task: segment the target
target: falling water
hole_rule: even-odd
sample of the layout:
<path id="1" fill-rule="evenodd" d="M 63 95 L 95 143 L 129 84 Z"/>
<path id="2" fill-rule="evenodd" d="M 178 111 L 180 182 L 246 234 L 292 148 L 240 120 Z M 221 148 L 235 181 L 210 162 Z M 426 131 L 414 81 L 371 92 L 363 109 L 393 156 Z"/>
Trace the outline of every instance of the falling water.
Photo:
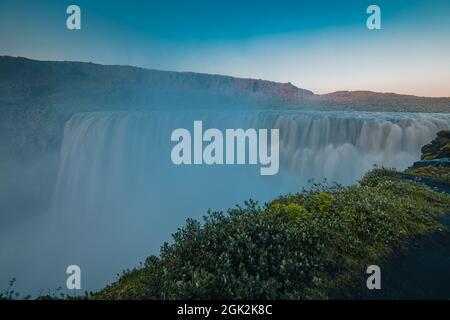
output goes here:
<path id="1" fill-rule="evenodd" d="M 33 236 L 10 239 L 7 243 L 16 243 L 15 247 L 0 253 L 0 259 L 8 259 L 8 270 L 20 271 L 19 277 L 32 288 L 54 288 L 65 285 L 65 268 L 74 263 L 81 267 L 83 276 L 83 289 L 97 289 L 112 281 L 115 274 L 141 261 L 151 254 L 156 254 L 163 241 L 170 241 L 170 234 L 183 225 L 186 218 L 201 218 L 209 208 L 223 210 L 250 198 L 265 202 L 283 193 L 299 191 L 308 185 L 308 179 L 335 181 L 344 184 L 354 183 L 375 165 L 404 169 L 419 158 L 421 146 L 433 139 L 437 131 L 450 128 L 450 116 L 445 114 L 422 114 L 300 111 L 214 111 L 199 110 L 182 112 L 170 111 L 96 112 L 75 114 L 66 124 L 60 152 L 59 167 L 51 212 L 38 225 L 30 223 L 30 228 L 23 227 L 22 231 L 14 230 L 14 235 L 29 234 L 32 228 L 39 231 Z M 280 172 L 274 176 L 260 176 L 258 166 L 244 165 L 209 165 L 176 166 L 171 162 L 170 153 L 173 146 L 170 137 L 173 129 L 184 128 L 192 131 L 194 120 L 202 120 L 204 128 L 280 129 Z M 24 269 L 24 260 L 32 259 L 33 264 Z"/>
<path id="2" fill-rule="evenodd" d="M 273 190 L 274 186 L 263 182 L 271 180 L 287 192 L 306 186 L 308 179 L 324 179 L 345 184 L 354 183 L 375 165 L 403 169 L 419 158 L 421 146 L 429 142 L 438 131 L 450 127 L 450 118 L 439 115 L 402 114 L 394 113 L 258 111 L 247 112 L 239 111 L 192 111 L 179 114 L 166 111 L 153 112 L 121 112 L 83 113 L 74 115 L 66 124 L 61 151 L 61 158 L 55 197 L 55 205 L 62 212 L 75 208 L 80 212 L 92 210 L 95 215 L 105 206 L 117 208 L 124 204 L 121 210 L 130 211 L 130 205 L 149 201 L 153 197 L 160 198 L 166 192 L 178 197 L 184 195 L 173 193 L 177 185 L 183 185 L 187 188 L 201 188 L 201 182 L 205 180 L 206 188 L 201 190 L 203 195 L 211 196 L 210 183 L 221 183 L 234 188 L 238 185 L 242 199 L 259 196 L 260 188 Z M 280 143 L 281 177 L 273 179 L 256 177 L 254 168 L 199 168 L 175 167 L 170 160 L 170 150 L 173 144 L 170 140 L 170 133 L 179 127 L 192 130 L 193 120 L 202 120 L 205 128 L 280 128 Z M 192 199 L 194 203 L 203 199 Z M 244 176 L 251 180 L 245 182 Z"/>

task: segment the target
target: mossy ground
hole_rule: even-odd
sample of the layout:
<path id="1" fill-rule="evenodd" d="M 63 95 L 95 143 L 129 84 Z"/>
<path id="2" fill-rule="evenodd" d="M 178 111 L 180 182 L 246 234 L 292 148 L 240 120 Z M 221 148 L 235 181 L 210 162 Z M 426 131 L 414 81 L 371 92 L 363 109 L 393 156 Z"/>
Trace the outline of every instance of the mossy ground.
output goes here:
<path id="1" fill-rule="evenodd" d="M 430 165 L 430 166 L 408 168 L 408 169 L 404 172 L 411 175 L 415 175 L 421 177 L 430 178 L 443 183 L 450 184 L 450 167 L 438 166 L 434 166 Z"/>
<path id="2" fill-rule="evenodd" d="M 365 291 L 366 267 L 372 264 L 381 264 L 405 249 L 410 240 L 439 229 L 438 217 L 448 212 L 450 205 L 450 196 L 430 189 L 414 182 L 402 180 L 395 171 L 378 168 L 368 173 L 358 185 L 348 187 L 315 185 L 311 190 L 281 197 L 261 207 L 251 200 L 245 206 L 231 209 L 226 213 L 210 211 L 202 223 L 189 219 L 185 226 L 173 235 L 173 244 L 163 244 L 160 255 L 149 257 L 142 266 L 125 272 L 116 282 L 89 297 L 96 299 L 319 299 L 358 297 Z"/>

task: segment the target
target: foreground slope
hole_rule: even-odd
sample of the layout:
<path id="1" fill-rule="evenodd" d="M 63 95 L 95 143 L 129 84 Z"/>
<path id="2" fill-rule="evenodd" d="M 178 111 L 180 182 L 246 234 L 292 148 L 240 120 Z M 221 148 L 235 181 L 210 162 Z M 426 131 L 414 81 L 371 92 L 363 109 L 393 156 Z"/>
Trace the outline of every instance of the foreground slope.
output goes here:
<path id="1" fill-rule="evenodd" d="M 450 206 L 450 196 L 430 189 L 425 186 L 400 178 L 396 172 L 384 169 L 377 169 L 367 174 L 358 186 L 327 188 L 318 185 L 311 191 L 281 197 L 261 208 L 251 201 L 241 208 L 230 209 L 227 213 L 214 212 L 207 215 L 203 223 L 192 220 L 188 221 L 185 227 L 174 234 L 174 242 L 163 246 L 159 257 L 153 256 L 148 258 L 143 266 L 124 273 L 119 280 L 91 297 L 99 299 L 295 299 L 364 297 L 367 293 L 365 280 L 367 265 L 383 265 L 402 252 L 406 252 L 411 241 L 420 241 L 421 237 L 436 232 L 444 232 L 438 219 L 446 213 Z"/>

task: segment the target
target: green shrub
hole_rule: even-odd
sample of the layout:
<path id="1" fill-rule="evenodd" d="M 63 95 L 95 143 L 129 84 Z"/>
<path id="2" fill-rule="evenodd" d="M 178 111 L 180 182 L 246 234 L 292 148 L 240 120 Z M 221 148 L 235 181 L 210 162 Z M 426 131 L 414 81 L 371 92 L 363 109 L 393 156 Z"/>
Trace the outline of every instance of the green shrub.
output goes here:
<path id="1" fill-rule="evenodd" d="M 149 257 L 143 266 L 124 273 L 118 281 L 91 297 L 99 299 L 286 299 L 341 298 L 357 296 L 365 286 L 365 270 L 369 264 L 380 264 L 404 247 L 411 238 L 431 231 L 438 227 L 436 217 L 449 209 L 450 197 L 436 192 L 413 182 L 400 180 L 395 172 L 387 169 L 376 169 L 366 175 L 358 186 L 329 188 L 318 184 L 312 190 L 279 198 L 261 208 L 252 200 L 225 213 L 219 212 L 209 212 L 202 223 L 189 219 L 185 226 L 173 235 L 173 244 L 164 243 L 159 257 Z"/>

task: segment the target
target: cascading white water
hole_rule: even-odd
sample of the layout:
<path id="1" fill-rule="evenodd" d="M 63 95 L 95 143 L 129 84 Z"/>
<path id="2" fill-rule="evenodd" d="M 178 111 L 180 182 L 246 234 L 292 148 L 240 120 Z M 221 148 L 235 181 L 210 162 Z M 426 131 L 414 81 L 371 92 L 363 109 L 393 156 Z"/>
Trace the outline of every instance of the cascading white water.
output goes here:
<path id="1" fill-rule="evenodd" d="M 210 184 L 220 183 L 240 192 L 241 200 L 251 197 L 276 195 L 281 191 L 298 191 L 311 179 L 320 180 L 324 178 L 331 182 L 347 184 L 354 183 L 375 165 L 403 169 L 419 158 L 421 146 L 430 141 L 438 131 L 450 127 L 450 117 L 444 115 L 384 113 L 289 111 L 192 111 L 186 112 L 157 111 L 153 112 L 124 112 L 84 113 L 75 115 L 67 122 L 61 151 L 60 168 L 56 187 L 55 204 L 57 210 L 64 212 L 74 208 L 80 213 L 87 211 L 95 214 L 106 209 L 113 210 L 132 211 L 133 206 L 147 204 L 151 207 L 152 197 L 157 199 L 169 194 L 182 198 L 185 193 L 189 194 L 194 189 L 198 189 L 202 195 L 214 198 Z M 193 120 L 202 120 L 206 128 L 280 128 L 280 151 L 281 171 L 278 178 L 259 177 L 253 167 L 231 169 L 225 166 L 215 168 L 191 168 L 174 166 L 170 159 L 170 150 L 173 144 L 170 140 L 170 133 L 177 128 L 192 128 Z M 192 202 L 199 203 L 202 199 L 190 198 Z M 220 201 L 219 206 L 227 204 Z M 222 200 L 228 196 L 222 195 Z"/>
<path id="2" fill-rule="evenodd" d="M 332 112 L 311 112 L 307 113 L 290 113 L 278 116 L 274 114 L 274 127 L 280 128 L 281 136 L 281 157 L 286 169 L 303 180 L 325 178 L 330 181 L 346 184 L 354 183 L 375 165 L 392 168 L 403 169 L 419 159 L 421 147 L 433 139 L 437 131 L 448 128 L 450 123 L 450 117 L 439 115 L 397 114 L 389 113 Z"/>
<path id="3" fill-rule="evenodd" d="M 265 202 L 283 193 L 301 191 L 310 178 L 321 179 L 347 184 L 357 182 L 374 164 L 403 169 L 419 158 L 421 146 L 433 139 L 438 130 L 450 128 L 450 115 L 346 112 L 286 111 L 271 110 L 257 111 L 172 111 L 97 112 L 75 114 L 66 124 L 61 149 L 59 169 L 51 213 L 11 232 L 6 243 L 15 243 L 0 250 L 0 257 L 5 263 L 5 275 L 12 273 L 32 288 L 55 288 L 65 283 L 67 266 L 74 264 L 81 266 L 83 290 L 95 290 L 111 282 L 117 273 L 138 263 L 151 254 L 157 254 L 160 246 L 188 218 L 201 218 L 209 208 L 223 210 L 250 198 Z M 274 176 L 260 176 L 258 166 L 245 165 L 189 166 L 175 166 L 171 161 L 170 153 L 174 144 L 170 140 L 172 130 L 179 128 L 192 129 L 194 120 L 202 120 L 204 128 L 268 128 L 280 128 L 280 172 Z"/>

